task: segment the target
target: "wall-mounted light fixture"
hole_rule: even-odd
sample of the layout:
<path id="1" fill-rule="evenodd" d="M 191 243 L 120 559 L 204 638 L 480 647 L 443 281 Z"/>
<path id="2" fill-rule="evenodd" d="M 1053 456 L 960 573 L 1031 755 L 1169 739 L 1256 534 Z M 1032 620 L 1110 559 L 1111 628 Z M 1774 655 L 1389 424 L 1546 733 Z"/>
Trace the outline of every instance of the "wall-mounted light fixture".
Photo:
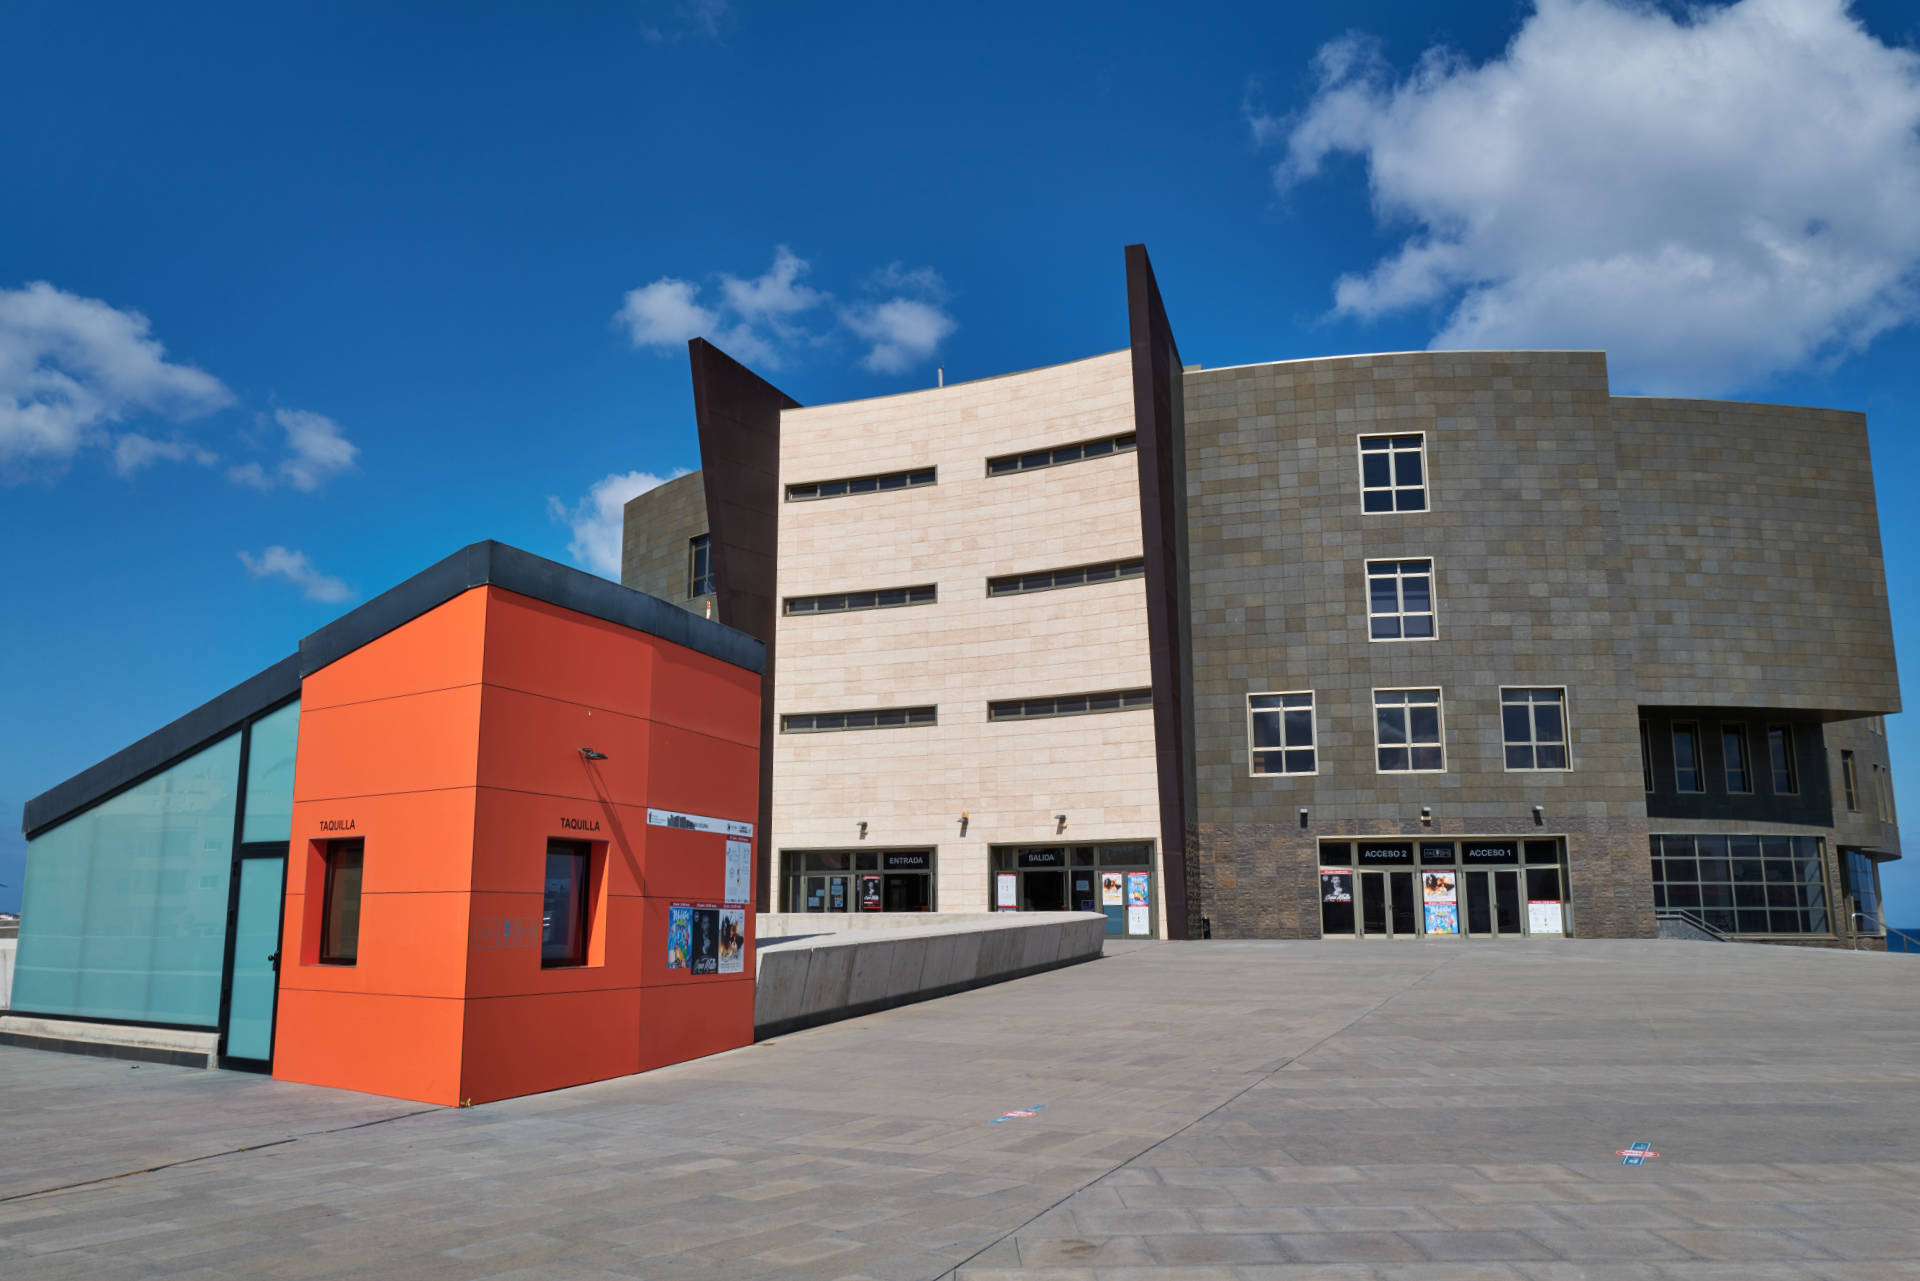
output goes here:
<path id="1" fill-rule="evenodd" d="M 862 819 L 858 824 L 858 830 L 860 838 L 864 839 L 867 835 L 868 827 L 868 822 Z"/>
<path id="2" fill-rule="evenodd" d="M 1544 810 L 1542 805 L 1534 805 L 1532 810 L 1535 826 L 1540 827 L 1544 826 Z"/>
<path id="3" fill-rule="evenodd" d="M 1063 832 L 1067 822 L 1067 816 L 1064 813 L 1055 815 L 1056 829 L 1056 834 Z"/>
<path id="4" fill-rule="evenodd" d="M 969 822 L 969 812 L 964 809 L 959 819 L 959 829 L 960 835 L 964 837 L 967 833 Z"/>
<path id="5" fill-rule="evenodd" d="M 588 761 L 600 761 L 608 759 L 607 755 L 597 751 L 588 747 L 583 746 L 578 749 L 582 757 Z"/>
<path id="6" fill-rule="evenodd" d="M 1308 808 L 1301 807 L 1298 811 L 1299 821 L 1299 825 L 1302 830 L 1306 830 L 1309 827 L 1310 815 Z"/>
<path id="7" fill-rule="evenodd" d="M 1422 806 L 1420 809 L 1420 817 L 1422 826 L 1428 828 L 1432 827 L 1432 811 L 1430 807 Z"/>

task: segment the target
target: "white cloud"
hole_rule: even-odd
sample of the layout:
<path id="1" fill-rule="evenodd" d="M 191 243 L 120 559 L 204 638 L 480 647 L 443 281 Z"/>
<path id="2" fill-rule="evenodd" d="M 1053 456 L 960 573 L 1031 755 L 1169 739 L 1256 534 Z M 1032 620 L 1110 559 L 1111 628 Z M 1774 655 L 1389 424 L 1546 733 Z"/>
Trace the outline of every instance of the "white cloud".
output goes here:
<path id="1" fill-rule="evenodd" d="M 228 469 L 229 481 L 266 492 L 283 482 L 303 492 L 316 492 L 328 479 L 353 469 L 360 449 L 346 438 L 337 424 L 323 415 L 309 411 L 283 409 L 274 411 L 273 418 L 284 432 L 288 455 L 272 472 L 255 460 Z"/>
<path id="2" fill-rule="evenodd" d="M 140 413 L 157 413 L 180 421 L 207 415 L 232 403 L 232 393 L 215 377 L 192 367 L 168 362 L 146 316 L 36 282 L 19 289 L 0 289 L 0 466 L 28 462 L 63 463 L 83 446 L 108 443 L 107 425 Z M 134 445 L 129 456 L 139 455 L 142 446 Z"/>
<path id="3" fill-rule="evenodd" d="M 252 578 L 281 578 L 299 587 L 307 599 L 320 602 L 335 603 L 350 599 L 354 593 L 342 579 L 318 572 L 304 553 L 273 544 L 257 557 L 243 551 L 237 554 Z"/>
<path id="4" fill-rule="evenodd" d="M 881 303 L 856 306 L 843 313 L 844 322 L 870 346 L 861 363 L 867 369 L 881 373 L 902 373 L 929 358 L 942 340 L 955 330 L 956 322 L 935 304 L 913 299 L 896 298 Z"/>
<path id="5" fill-rule="evenodd" d="M 122 477 L 130 477 L 159 461 L 190 461 L 204 466 L 218 463 L 218 455 L 176 434 L 164 441 L 135 433 L 127 433 L 114 438 L 113 449 L 116 470 Z"/>
<path id="6" fill-rule="evenodd" d="M 1501 56 L 1479 66 L 1431 49 L 1405 79 L 1395 79 L 1364 38 L 1346 38 L 1319 51 L 1319 86 L 1308 107 L 1287 120 L 1248 111 L 1256 141 L 1284 140 L 1288 152 L 1274 174 L 1282 191 L 1316 176 L 1329 156 L 1350 152 L 1366 161 L 1377 219 L 1412 226 L 1397 253 L 1335 284 L 1335 313 L 1364 319 L 1423 305 L 1445 311 L 1432 347 L 1605 347 L 1619 387 L 1704 395 L 1753 385 L 1784 371 L 1832 363 L 1920 314 L 1920 56 L 1875 39 L 1840 0 L 1746 0 L 1674 14 L 1621 0 L 1541 0 Z"/>
<path id="7" fill-rule="evenodd" d="M 627 329 L 634 347 L 672 348 L 715 328 L 718 317 L 695 301 L 699 287 L 691 282 L 669 277 L 663 278 L 628 292 L 615 320 Z"/>
<path id="8" fill-rule="evenodd" d="M 586 496 L 571 506 L 554 496 L 548 499 L 549 514 L 554 520 L 569 525 L 574 535 L 567 549 L 578 565 L 618 581 L 621 569 L 623 512 L 627 501 L 668 481 L 689 474 L 689 468 L 674 468 L 666 477 L 639 471 L 609 474 L 591 486 Z"/>
<path id="9" fill-rule="evenodd" d="M 781 367 L 785 350 L 818 342 L 820 336 L 799 323 L 801 315 L 829 301 L 831 296 L 799 283 L 811 265 L 780 244 L 768 272 L 749 280 L 722 273 L 719 282 L 720 297 L 712 308 L 700 302 L 701 286 L 669 276 L 628 292 L 615 321 L 626 330 L 634 346 L 670 351 L 696 336 L 706 336 L 738 360 L 772 369 Z"/>

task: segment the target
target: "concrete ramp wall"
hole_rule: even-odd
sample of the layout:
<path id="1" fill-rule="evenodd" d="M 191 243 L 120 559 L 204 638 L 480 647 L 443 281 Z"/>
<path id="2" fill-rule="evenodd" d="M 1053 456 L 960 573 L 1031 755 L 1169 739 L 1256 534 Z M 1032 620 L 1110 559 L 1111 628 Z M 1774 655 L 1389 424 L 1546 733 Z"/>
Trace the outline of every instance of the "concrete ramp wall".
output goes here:
<path id="1" fill-rule="evenodd" d="M 1101 954 L 1107 922 L 1102 913 L 1026 913 L 885 915 L 768 914 L 757 917 L 755 1039 L 763 1039 L 1095 959 Z"/>

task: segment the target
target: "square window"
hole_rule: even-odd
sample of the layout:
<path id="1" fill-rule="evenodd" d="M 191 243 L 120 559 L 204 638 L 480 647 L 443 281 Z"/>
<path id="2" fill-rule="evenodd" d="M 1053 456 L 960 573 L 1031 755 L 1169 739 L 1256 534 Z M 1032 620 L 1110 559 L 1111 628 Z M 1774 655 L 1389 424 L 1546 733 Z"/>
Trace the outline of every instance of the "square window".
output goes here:
<path id="1" fill-rule="evenodd" d="M 1428 509 L 1423 433 L 1397 436 L 1361 436 L 1359 440 L 1363 512 L 1422 512 Z"/>
<path id="2" fill-rule="evenodd" d="M 318 960 L 323 964 L 352 965 L 357 963 L 364 857 L 364 840 L 328 841 L 324 852 L 325 870 Z"/>
<path id="3" fill-rule="evenodd" d="M 1377 769 L 1381 772 L 1443 772 L 1445 768 L 1440 697 L 1439 689 L 1379 690 L 1374 691 L 1376 730 Z"/>
<path id="4" fill-rule="evenodd" d="M 1431 560 L 1371 561 L 1366 563 L 1369 617 L 1369 637 L 1373 640 L 1432 639 L 1435 634 L 1435 616 L 1432 585 L 1433 569 Z"/>
<path id="5" fill-rule="evenodd" d="M 1310 692 L 1249 694 L 1249 742 L 1252 774 L 1313 774 L 1318 771 L 1314 717 L 1314 694 Z"/>
<path id="6" fill-rule="evenodd" d="M 1562 688 L 1502 688 L 1501 709 L 1506 769 L 1511 770 L 1565 770 L 1570 768 L 1564 705 L 1565 693 Z"/>
<path id="7" fill-rule="evenodd" d="M 580 842 L 550 841 L 546 851 L 541 944 L 541 964 L 543 968 L 576 967 L 586 964 L 588 913 L 589 858 L 588 847 Z"/>

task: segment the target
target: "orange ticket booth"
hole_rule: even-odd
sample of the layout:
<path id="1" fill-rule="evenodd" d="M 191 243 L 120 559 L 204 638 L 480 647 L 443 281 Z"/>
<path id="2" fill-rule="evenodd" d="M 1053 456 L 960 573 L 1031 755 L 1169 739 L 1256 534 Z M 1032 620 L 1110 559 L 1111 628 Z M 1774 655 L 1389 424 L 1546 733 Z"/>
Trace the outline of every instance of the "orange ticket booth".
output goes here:
<path id="1" fill-rule="evenodd" d="M 761 652 L 758 642 L 660 601 L 497 544 L 478 544 L 305 640 L 271 1073 L 277 1078 L 444 1104 L 483 1102 L 628 1074 L 749 1044 L 753 1035 L 753 907 Z"/>

